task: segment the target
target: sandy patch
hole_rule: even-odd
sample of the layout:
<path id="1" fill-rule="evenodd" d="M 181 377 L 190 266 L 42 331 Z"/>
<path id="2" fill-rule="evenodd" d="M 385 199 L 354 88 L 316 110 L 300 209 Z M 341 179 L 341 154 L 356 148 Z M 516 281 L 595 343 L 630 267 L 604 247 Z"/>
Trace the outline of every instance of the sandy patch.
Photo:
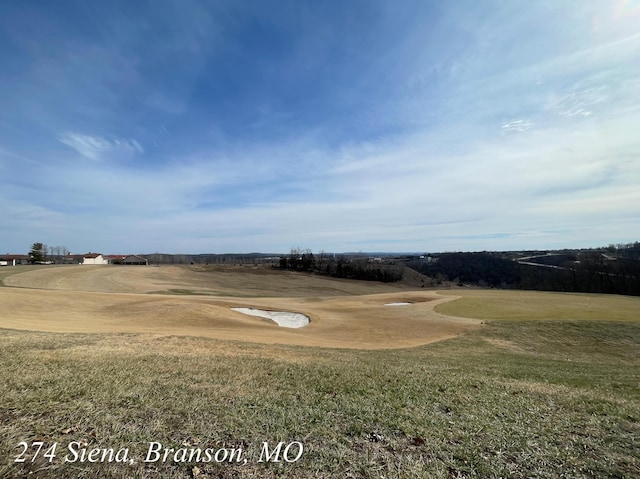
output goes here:
<path id="1" fill-rule="evenodd" d="M 261 317 L 269 319 L 275 322 L 281 327 L 294 328 L 300 328 L 308 325 L 310 321 L 308 317 L 302 314 L 298 313 L 279 311 L 270 311 L 251 308 L 230 308 L 233 310 L 248 315 Z"/>

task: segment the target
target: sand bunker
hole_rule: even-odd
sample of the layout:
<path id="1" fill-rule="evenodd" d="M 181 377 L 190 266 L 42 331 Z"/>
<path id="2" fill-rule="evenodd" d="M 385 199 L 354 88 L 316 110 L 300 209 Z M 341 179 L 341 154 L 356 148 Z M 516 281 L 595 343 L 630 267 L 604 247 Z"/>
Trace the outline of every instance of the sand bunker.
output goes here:
<path id="1" fill-rule="evenodd" d="M 393 302 L 391 303 L 385 303 L 384 306 L 403 306 L 410 305 L 413 303 L 407 302 Z"/>
<path id="2" fill-rule="evenodd" d="M 272 320 L 282 327 L 293 328 L 300 328 L 308 325 L 310 321 L 308 317 L 302 314 L 289 312 L 277 311 L 270 311 L 251 308 L 230 308 L 234 311 L 253 316 L 263 317 Z"/>

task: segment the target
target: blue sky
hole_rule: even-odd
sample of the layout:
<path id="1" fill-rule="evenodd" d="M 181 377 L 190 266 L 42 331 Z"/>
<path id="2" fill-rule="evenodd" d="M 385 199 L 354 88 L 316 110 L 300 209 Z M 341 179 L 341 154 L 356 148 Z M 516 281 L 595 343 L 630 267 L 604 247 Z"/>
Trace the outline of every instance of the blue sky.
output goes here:
<path id="1" fill-rule="evenodd" d="M 429 251 L 531 249 L 595 246 L 640 240 L 640 1 L 378 1 L 153 1 L 1 2 L 0 11 L 0 252 L 25 253 L 33 242 L 67 246 L 71 251 L 112 253 L 285 252 L 297 246 L 318 251 Z"/>

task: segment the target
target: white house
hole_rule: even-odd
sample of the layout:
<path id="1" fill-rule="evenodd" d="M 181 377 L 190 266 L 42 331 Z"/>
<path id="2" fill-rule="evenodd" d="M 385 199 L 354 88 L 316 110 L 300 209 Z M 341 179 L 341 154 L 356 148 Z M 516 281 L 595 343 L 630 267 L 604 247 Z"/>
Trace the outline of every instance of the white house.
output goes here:
<path id="1" fill-rule="evenodd" d="M 108 260 L 104 258 L 102 254 L 94 253 L 87 253 L 82 256 L 82 263 L 80 264 L 87 265 L 104 265 L 108 264 Z"/>

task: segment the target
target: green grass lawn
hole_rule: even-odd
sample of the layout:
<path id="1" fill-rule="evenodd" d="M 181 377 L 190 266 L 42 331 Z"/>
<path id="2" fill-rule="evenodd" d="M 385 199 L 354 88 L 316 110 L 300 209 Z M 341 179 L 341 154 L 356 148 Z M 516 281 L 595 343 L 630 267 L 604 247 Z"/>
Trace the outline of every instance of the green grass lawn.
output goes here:
<path id="1" fill-rule="evenodd" d="M 248 344 L 184 337 L 149 337 L 133 335 L 64 335 L 0 330 L 0 438 L 0 477 L 79 477 L 200 478 L 211 477 L 339 477 L 372 478 L 465 477 L 640 478 L 640 323 L 636 321 L 536 320 L 487 321 L 482 330 L 428 346 L 404 350 L 358 351 Z M 248 463 L 143 462 L 150 441 L 172 448 L 241 448 Z M 86 443 L 88 448 L 129 448 L 134 464 L 63 462 L 71 441 Z M 258 463 L 263 441 L 304 444 L 303 455 L 296 462 Z M 23 463 L 15 463 L 21 441 L 59 445 L 52 462 L 40 455 L 32 462 L 34 448 L 27 449 Z"/>

